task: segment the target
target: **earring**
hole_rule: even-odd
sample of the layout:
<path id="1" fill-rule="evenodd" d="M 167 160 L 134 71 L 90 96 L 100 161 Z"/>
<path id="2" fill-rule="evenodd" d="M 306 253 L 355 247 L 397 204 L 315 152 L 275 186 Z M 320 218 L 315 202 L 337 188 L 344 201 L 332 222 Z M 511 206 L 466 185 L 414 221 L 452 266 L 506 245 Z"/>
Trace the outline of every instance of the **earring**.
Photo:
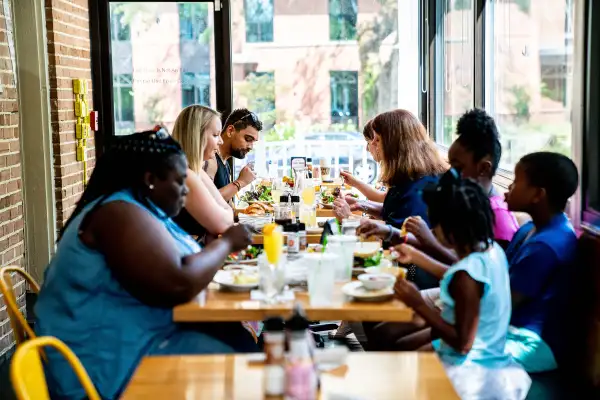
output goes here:
<path id="1" fill-rule="evenodd" d="M 147 187 L 151 190 L 153 190 L 154 189 L 154 185 L 151 184 Z"/>

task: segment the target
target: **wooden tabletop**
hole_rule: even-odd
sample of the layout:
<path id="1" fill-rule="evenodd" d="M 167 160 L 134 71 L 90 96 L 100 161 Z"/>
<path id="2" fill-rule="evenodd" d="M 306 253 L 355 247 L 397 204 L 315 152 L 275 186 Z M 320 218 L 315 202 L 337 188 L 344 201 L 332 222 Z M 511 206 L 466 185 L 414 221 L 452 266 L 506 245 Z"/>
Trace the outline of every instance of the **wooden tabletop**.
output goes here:
<path id="1" fill-rule="evenodd" d="M 217 399 L 254 400 L 263 398 L 263 367 L 261 362 L 253 361 L 252 355 L 218 355 L 214 356 L 189 356 L 145 357 L 137 369 L 122 398 L 126 400 L 141 399 Z M 322 374 L 320 400 L 372 400 L 402 399 L 407 400 L 455 400 L 459 399 L 435 353 L 399 352 L 395 353 L 349 353 L 346 365 Z"/>
<path id="2" fill-rule="evenodd" d="M 408 322 L 413 318 L 413 310 L 409 308 L 399 300 L 394 299 L 383 302 L 359 302 L 349 301 L 341 291 L 342 284 L 336 284 L 333 304 L 326 307 L 314 307 L 310 305 L 308 293 L 304 291 L 295 292 L 295 300 L 289 302 L 269 305 L 257 300 L 251 300 L 249 292 L 240 293 L 226 292 L 214 289 L 212 284 L 206 292 L 206 298 L 203 303 L 199 300 L 175 307 L 173 313 L 175 322 L 261 321 L 271 316 L 278 316 L 287 317 L 291 315 L 294 303 L 299 302 L 304 309 L 309 319 L 316 321 L 327 320 Z"/>

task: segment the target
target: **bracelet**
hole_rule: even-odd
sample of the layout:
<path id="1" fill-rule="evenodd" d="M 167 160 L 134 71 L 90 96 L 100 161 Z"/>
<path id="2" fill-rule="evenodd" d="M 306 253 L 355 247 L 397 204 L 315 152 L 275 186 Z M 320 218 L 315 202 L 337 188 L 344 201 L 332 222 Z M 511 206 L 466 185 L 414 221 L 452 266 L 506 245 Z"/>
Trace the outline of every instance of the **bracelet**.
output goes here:
<path id="1" fill-rule="evenodd" d="M 361 201 L 361 209 L 363 212 L 364 213 L 368 213 L 368 206 L 367 208 L 368 203 L 364 201 Z"/>
<path id="2" fill-rule="evenodd" d="M 238 193 L 241 189 L 241 184 L 240 186 L 239 182 L 235 181 L 231 182 L 235 185 L 233 186 L 236 186 Z"/>
<path id="3" fill-rule="evenodd" d="M 392 239 L 394 231 L 394 227 L 390 225 L 386 225 L 389 227 L 389 232 L 387 236 L 384 241 L 388 242 Z"/>

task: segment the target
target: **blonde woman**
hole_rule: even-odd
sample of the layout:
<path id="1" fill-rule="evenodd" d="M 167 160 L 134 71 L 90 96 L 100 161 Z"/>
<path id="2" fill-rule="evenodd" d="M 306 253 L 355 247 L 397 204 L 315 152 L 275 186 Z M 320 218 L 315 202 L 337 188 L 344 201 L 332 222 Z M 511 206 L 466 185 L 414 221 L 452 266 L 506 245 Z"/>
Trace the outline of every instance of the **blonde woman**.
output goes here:
<path id="1" fill-rule="evenodd" d="M 186 231 L 191 235 L 201 238 L 207 233 L 214 235 L 219 235 L 226 231 L 234 223 L 233 210 L 225 201 L 211 179 L 203 169 L 204 161 L 214 158 L 220 144 L 222 144 L 221 133 L 222 126 L 219 112 L 201 105 L 191 105 L 182 110 L 175 122 L 172 135 L 181 145 L 188 160 L 188 168 L 186 181 L 189 191 L 185 206 L 178 216 L 174 220 Z"/>

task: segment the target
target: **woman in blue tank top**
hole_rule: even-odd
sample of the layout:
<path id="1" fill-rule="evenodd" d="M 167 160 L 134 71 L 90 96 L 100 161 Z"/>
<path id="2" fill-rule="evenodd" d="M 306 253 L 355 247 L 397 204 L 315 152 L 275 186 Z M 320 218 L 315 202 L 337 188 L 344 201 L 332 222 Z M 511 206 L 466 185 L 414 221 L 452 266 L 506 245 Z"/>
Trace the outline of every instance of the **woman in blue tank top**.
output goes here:
<path id="1" fill-rule="evenodd" d="M 37 334 L 54 336 L 64 341 L 81 360 L 102 398 L 111 399 L 119 396 L 141 359 L 147 355 L 227 353 L 237 350 L 252 350 L 253 338 L 240 324 L 229 325 L 223 332 L 226 338 L 208 334 L 197 326 L 179 326 L 172 321 L 172 307 L 193 300 L 208 284 L 228 254 L 246 247 L 250 241 L 250 234 L 242 225 L 231 228 L 218 240 L 201 250 L 198 244 L 171 220 L 183 207 L 188 190 L 185 184 L 187 163 L 179 144 L 162 129 L 114 139 L 105 153 L 98 161 L 86 190 L 60 235 L 56 253 L 45 273 L 44 281 L 35 308 Z M 84 393 L 67 363 L 59 354 L 49 350 L 48 377 L 53 398 L 84 398 Z"/>

